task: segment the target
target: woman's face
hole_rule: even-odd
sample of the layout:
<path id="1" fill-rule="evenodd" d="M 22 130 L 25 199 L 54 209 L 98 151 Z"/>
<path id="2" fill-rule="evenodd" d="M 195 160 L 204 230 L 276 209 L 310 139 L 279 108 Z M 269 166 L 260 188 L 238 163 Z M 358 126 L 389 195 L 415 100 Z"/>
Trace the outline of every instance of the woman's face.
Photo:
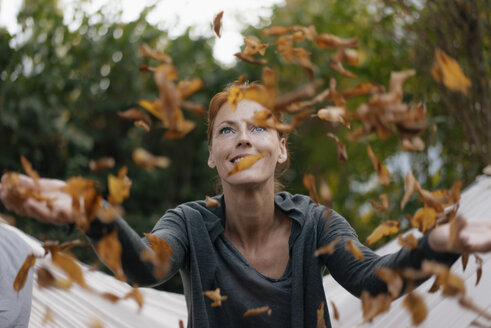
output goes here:
<path id="1" fill-rule="evenodd" d="M 280 138 L 276 130 L 269 128 L 264 128 L 256 126 L 248 122 L 256 112 L 264 109 L 261 105 L 253 101 L 247 100 L 242 100 L 238 104 L 234 112 L 227 102 L 219 110 L 214 123 L 211 144 L 209 147 L 209 154 L 208 165 L 212 168 L 216 168 L 223 184 L 239 185 L 254 184 L 262 183 L 270 180 L 274 182 L 274 174 L 277 163 L 283 163 L 287 160 L 286 139 Z M 262 153 L 265 152 L 265 156 L 261 158 L 249 168 L 227 177 L 229 171 L 233 169 L 237 162 L 241 158 L 247 155 L 253 155 Z"/>

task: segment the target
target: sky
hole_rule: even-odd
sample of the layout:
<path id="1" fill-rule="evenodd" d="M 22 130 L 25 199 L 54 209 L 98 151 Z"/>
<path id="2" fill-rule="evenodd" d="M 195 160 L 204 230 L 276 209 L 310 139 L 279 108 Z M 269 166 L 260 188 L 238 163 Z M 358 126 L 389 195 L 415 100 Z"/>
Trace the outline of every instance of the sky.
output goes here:
<path id="1" fill-rule="evenodd" d="M 84 7 L 88 13 L 94 12 L 106 4 L 115 10 L 122 8 L 122 22 L 128 22 L 136 19 L 141 11 L 146 5 L 157 4 L 156 8 L 148 17 L 149 22 L 169 32 L 170 37 L 176 37 L 184 32 L 189 26 L 193 26 L 192 35 L 197 36 L 212 36 L 214 33 L 212 29 L 212 23 L 216 14 L 223 10 L 224 14 L 222 20 L 222 31 L 221 38 L 217 38 L 214 47 L 214 57 L 224 64 L 232 64 L 235 60 L 234 53 L 240 51 L 240 47 L 243 43 L 243 36 L 239 33 L 245 25 L 255 25 L 259 23 L 261 17 L 270 17 L 272 5 L 283 4 L 284 0 L 177 0 L 89 0 Z M 21 7 L 23 0 L 0 0 L 0 26 L 5 26 L 11 34 L 15 34 L 19 29 L 16 19 L 17 14 Z M 77 0 L 59 0 L 60 6 L 64 11 L 67 17 L 71 17 L 71 7 Z"/>

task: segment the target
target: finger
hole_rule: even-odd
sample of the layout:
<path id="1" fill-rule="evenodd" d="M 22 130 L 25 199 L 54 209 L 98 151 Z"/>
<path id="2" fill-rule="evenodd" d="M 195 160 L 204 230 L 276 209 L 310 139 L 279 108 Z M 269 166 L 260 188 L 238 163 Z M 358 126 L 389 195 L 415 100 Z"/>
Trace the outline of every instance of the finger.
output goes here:
<path id="1" fill-rule="evenodd" d="M 34 199 L 30 198 L 25 201 L 25 203 L 24 207 L 28 216 L 36 219 L 40 221 L 48 223 L 52 223 L 54 221 L 52 217 L 52 212 L 44 202 L 40 202 Z"/>

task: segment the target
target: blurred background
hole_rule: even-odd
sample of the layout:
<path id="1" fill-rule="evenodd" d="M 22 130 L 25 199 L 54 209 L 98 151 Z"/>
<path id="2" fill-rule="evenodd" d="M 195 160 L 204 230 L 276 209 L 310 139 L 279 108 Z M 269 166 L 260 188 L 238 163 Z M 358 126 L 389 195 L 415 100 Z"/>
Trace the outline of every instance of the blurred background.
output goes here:
<path id="1" fill-rule="evenodd" d="M 426 144 L 425 150 L 417 153 L 404 152 L 397 135 L 382 141 L 374 136 L 357 142 L 348 142 L 347 128 L 308 118 L 288 139 L 292 165 L 282 178 L 288 192 L 309 194 L 302 184 L 303 175 L 310 173 L 326 181 L 332 192 L 332 207 L 348 219 L 363 240 L 381 222 L 388 219 L 400 220 L 402 228 L 409 226 L 404 214 L 412 214 L 421 206 L 415 199 L 401 212 L 399 205 L 404 193 L 404 177 L 410 170 L 426 190 L 449 188 L 458 179 L 467 187 L 491 160 L 491 113 L 490 2 L 486 0 L 447 1 L 403 0 L 339 0 L 233 1 L 161 1 L 136 5 L 129 1 L 112 1 L 0 0 L 0 173 L 22 170 L 19 156 L 24 155 L 41 176 L 65 179 L 78 175 L 98 181 L 101 194 L 107 195 L 107 177 L 126 165 L 132 184 L 130 198 L 124 202 L 125 218 L 140 234 L 149 231 L 166 210 L 184 202 L 215 194 L 215 172 L 207 167 L 206 118 L 186 111 L 185 117 L 198 123 L 196 128 L 182 139 L 163 140 L 164 129 L 154 126 L 147 132 L 118 117 L 117 113 L 136 106 L 139 99 L 154 99 L 159 95 L 151 74 L 139 71 L 140 65 L 155 65 L 152 61 L 139 55 L 139 45 L 144 43 L 171 56 L 181 79 L 201 78 L 206 86 L 189 99 L 207 106 L 210 98 L 243 73 L 249 81 L 261 80 L 261 67 L 238 61 L 233 55 L 243 43 L 243 36 L 260 34 L 260 29 L 272 25 L 314 25 L 319 33 L 328 33 L 346 38 L 357 37 L 362 62 L 349 69 L 358 76 L 350 80 L 329 69 L 330 52 L 305 45 L 319 69 L 315 74 L 327 84 L 330 78 L 336 78 L 338 89 L 343 90 L 362 82 L 374 82 L 388 87 L 390 72 L 414 68 L 417 74 L 404 85 L 404 103 L 422 102 L 426 105 L 429 125 L 422 137 Z M 437 47 L 458 61 L 472 85 L 467 95 L 450 91 L 432 79 L 430 72 Z M 309 80 L 300 67 L 285 62 L 272 49 L 265 53 L 269 63 L 278 69 L 279 93 L 290 91 Z M 77 232 L 68 233 L 67 228 L 42 224 L 23 217 L 15 217 L 15 226 L 42 240 L 49 239 L 62 241 L 78 238 Z M 148 171 L 134 164 L 131 155 L 136 148 L 143 148 L 156 155 L 169 157 L 171 164 L 168 168 Z M 380 186 L 366 151 L 367 142 L 392 174 L 390 187 Z M 347 144 L 348 161 L 341 164 L 337 160 L 335 143 L 325 135 L 329 132 L 334 133 Z M 117 163 L 112 170 L 92 172 L 88 162 L 105 156 L 113 157 Z M 383 192 L 389 193 L 390 211 L 382 213 L 375 211 L 370 202 Z M 87 247 L 75 251 L 80 260 L 90 264 L 98 262 L 91 249 Z M 218 39 L 212 29 L 213 17 L 223 9 L 222 38 Z M 172 291 L 181 291 L 179 279 L 173 279 L 160 287 Z M 348 100 L 348 109 L 352 111 L 365 99 Z M 12 215 L 0 204 L 1 215 Z"/>

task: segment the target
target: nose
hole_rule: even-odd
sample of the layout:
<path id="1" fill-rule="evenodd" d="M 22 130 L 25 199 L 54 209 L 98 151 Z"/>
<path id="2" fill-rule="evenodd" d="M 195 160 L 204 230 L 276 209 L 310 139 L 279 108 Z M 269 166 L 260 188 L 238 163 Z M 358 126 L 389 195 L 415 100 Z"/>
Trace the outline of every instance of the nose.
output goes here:
<path id="1" fill-rule="evenodd" d="M 251 146 L 249 133 L 248 133 L 247 129 L 241 129 L 239 135 L 238 133 L 237 147 L 250 146 Z"/>

